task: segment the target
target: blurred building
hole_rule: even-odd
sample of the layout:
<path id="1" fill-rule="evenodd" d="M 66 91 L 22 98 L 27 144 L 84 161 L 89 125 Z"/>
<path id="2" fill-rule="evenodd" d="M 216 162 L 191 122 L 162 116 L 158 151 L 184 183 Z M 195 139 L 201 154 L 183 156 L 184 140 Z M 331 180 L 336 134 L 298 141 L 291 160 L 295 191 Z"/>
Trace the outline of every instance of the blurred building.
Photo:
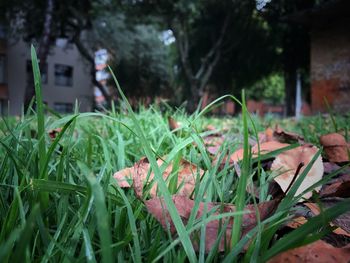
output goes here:
<path id="1" fill-rule="evenodd" d="M 312 112 L 324 112 L 328 111 L 324 98 L 325 98 L 333 109 L 339 112 L 350 111 L 350 36 L 349 32 L 350 20 L 350 0 L 328 0 L 317 6 L 312 9 L 295 14 L 292 18 L 293 20 L 306 25 L 310 27 L 311 37 L 311 100 Z"/>
<path id="2" fill-rule="evenodd" d="M 93 87 L 91 83 L 90 68 L 85 64 L 76 47 L 72 44 L 68 43 L 66 39 L 57 39 L 55 45 L 51 47 L 47 61 L 41 73 L 42 83 L 43 100 L 49 107 L 58 112 L 63 113 L 67 113 L 72 111 L 76 100 L 79 102 L 79 111 L 88 111 L 92 109 L 93 93 Z M 0 27 L 0 106 L 1 114 L 8 113 L 12 115 L 17 115 L 21 114 L 23 107 L 26 85 L 33 85 L 31 82 L 32 67 L 30 57 L 30 45 L 20 40 L 14 41 L 7 39 L 4 29 Z"/>

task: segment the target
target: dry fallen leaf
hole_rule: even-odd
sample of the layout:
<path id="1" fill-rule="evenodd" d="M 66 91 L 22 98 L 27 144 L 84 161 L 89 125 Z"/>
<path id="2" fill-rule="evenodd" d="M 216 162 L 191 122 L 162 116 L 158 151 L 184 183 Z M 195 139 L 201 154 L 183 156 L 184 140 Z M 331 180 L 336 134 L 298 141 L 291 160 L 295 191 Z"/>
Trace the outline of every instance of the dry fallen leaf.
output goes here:
<path id="1" fill-rule="evenodd" d="M 204 144 L 205 145 L 208 152 L 213 155 L 216 155 L 220 147 L 224 142 L 225 138 L 223 135 L 219 134 L 212 134 L 214 135 L 210 135 L 203 138 Z"/>
<path id="2" fill-rule="evenodd" d="M 278 172 L 280 175 L 274 178 L 274 179 L 281 187 L 284 192 L 285 192 L 292 181 L 298 167 L 301 162 L 305 165 L 301 169 L 298 176 L 303 173 L 304 170 L 318 151 L 317 147 L 310 145 L 304 145 L 284 152 L 276 156 L 276 159 L 272 162 L 271 170 Z M 311 169 L 298 189 L 295 195 L 298 195 L 306 189 L 321 180 L 323 175 L 324 169 L 322 162 L 321 155 L 316 160 Z M 313 193 L 309 192 L 303 195 L 304 198 L 309 198 Z M 318 190 L 322 187 L 316 187 L 315 190 Z"/>
<path id="3" fill-rule="evenodd" d="M 332 226 L 337 226 L 337 228 L 333 230 L 333 233 L 350 237 L 349 218 L 349 213 L 345 213 L 334 220 L 329 224 Z M 302 203 L 308 208 L 309 208 L 313 215 L 316 216 L 320 214 L 321 212 L 321 210 L 317 203 Z"/>
<path id="4" fill-rule="evenodd" d="M 176 121 L 170 116 L 168 116 L 168 119 L 169 129 L 172 131 L 180 128 L 180 124 Z"/>
<path id="5" fill-rule="evenodd" d="M 320 192 L 320 197 L 350 197 L 350 174 L 348 180 L 349 181 L 343 181 L 335 182 L 332 184 L 323 186 Z"/>
<path id="6" fill-rule="evenodd" d="M 259 142 L 262 143 L 272 141 L 276 141 L 276 140 L 273 135 L 274 131 L 272 128 L 268 128 L 264 131 L 266 132 L 260 132 L 258 135 Z"/>
<path id="7" fill-rule="evenodd" d="M 282 129 L 278 126 L 276 126 L 276 127 L 273 134 L 274 139 L 280 142 L 286 143 L 294 142 L 298 142 L 301 144 L 305 143 L 304 142 L 304 138 L 298 134 L 290 132 L 287 132 Z"/>
<path id="8" fill-rule="evenodd" d="M 152 171 L 147 179 L 147 176 L 151 168 L 147 158 L 142 158 L 139 162 L 135 163 L 133 167 L 126 168 L 122 170 L 115 173 L 113 177 L 116 179 L 120 187 L 131 187 L 130 183 L 127 181 L 132 179 L 134 184 L 134 189 L 137 196 L 141 198 L 144 185 L 147 182 L 151 183 L 154 177 L 154 173 Z M 193 164 L 185 160 L 181 160 L 180 163 L 178 173 L 178 182 L 177 187 L 182 186 L 177 193 L 181 195 L 190 196 L 194 189 L 195 185 L 195 182 L 198 172 L 200 177 L 204 174 L 204 171 Z M 166 179 L 170 176 L 173 171 L 173 165 L 174 164 L 170 163 L 165 170 L 163 174 L 163 178 Z M 157 183 L 154 183 L 151 188 L 150 193 L 151 197 L 155 197 L 157 192 Z M 158 166 L 160 166 L 165 162 L 159 158 L 157 161 Z"/>
<path id="9" fill-rule="evenodd" d="M 62 130 L 62 128 L 56 128 L 54 129 L 53 129 L 48 132 L 49 136 L 53 141 Z"/>
<path id="10" fill-rule="evenodd" d="M 324 172 L 325 174 L 329 174 L 336 171 L 337 170 L 341 168 L 340 166 L 332 162 L 324 162 Z M 350 171 L 349 172 L 350 174 Z"/>
<path id="11" fill-rule="evenodd" d="M 266 154 L 273 151 L 289 146 L 289 144 L 277 142 L 278 141 L 269 141 L 260 144 L 260 153 L 261 155 Z M 243 149 L 240 149 L 236 151 L 230 156 L 230 161 L 233 162 L 237 162 L 243 159 Z M 252 156 L 253 158 L 258 156 L 258 145 L 254 145 L 251 150 Z"/>
<path id="12" fill-rule="evenodd" d="M 160 223 L 164 229 L 169 229 L 172 234 L 176 234 L 176 230 L 166 206 L 165 202 L 160 198 L 154 198 L 144 202 L 148 210 Z M 186 225 L 194 206 L 194 201 L 184 196 L 174 195 L 172 198 L 179 215 L 185 225 Z M 220 227 L 220 220 L 213 220 L 206 225 L 206 234 L 205 247 L 207 252 L 209 252 L 213 246 L 218 236 Z M 244 210 L 249 213 L 243 215 L 242 230 L 242 235 L 244 235 L 254 227 L 255 227 L 257 223 L 255 209 L 254 205 L 248 205 Z M 275 210 L 278 204 L 279 200 L 268 201 L 257 205 L 260 213 L 260 219 L 263 220 L 269 217 Z M 235 208 L 232 204 L 211 203 L 207 203 L 207 212 L 211 211 L 215 208 L 215 214 L 231 212 L 235 212 Z M 235 218 L 230 217 L 226 231 L 221 240 L 218 249 L 220 251 L 224 251 L 225 247 L 225 239 L 227 247 L 230 243 L 232 227 Z M 201 201 L 196 218 L 200 218 L 204 214 L 205 204 Z M 198 249 L 198 246 L 196 232 L 191 236 L 195 249 Z"/>
<path id="13" fill-rule="evenodd" d="M 345 139 L 341 134 L 336 133 L 332 133 L 330 134 L 324 135 L 320 137 L 320 142 L 324 147 L 324 151 L 329 161 L 334 162 L 348 162 L 349 160 L 349 156 L 348 152 L 350 149 Z"/>
<path id="14" fill-rule="evenodd" d="M 285 225 L 290 228 L 295 229 L 301 226 L 306 223 L 307 223 L 307 219 L 303 216 L 298 216 L 300 217 L 296 217 L 292 219 L 290 219 L 292 220 Z M 346 231 L 339 227 L 337 227 L 337 228 L 333 230 L 333 233 L 337 235 L 340 235 L 350 237 L 350 234 L 346 232 Z M 334 226 L 334 224 L 330 223 L 331 226 Z"/>
<path id="15" fill-rule="evenodd" d="M 210 124 L 206 126 L 205 129 L 205 130 L 212 131 L 217 130 L 217 129 L 214 125 Z"/>
<path id="16" fill-rule="evenodd" d="M 350 254 L 350 247 L 338 248 L 332 246 L 323 241 L 319 240 L 311 244 L 301 247 L 289 250 L 281 253 L 274 257 L 267 262 L 272 263 L 278 263 L 282 262 L 299 263 L 345 263 L 349 262 Z"/>
<path id="17" fill-rule="evenodd" d="M 301 216 L 294 218 L 289 222 L 285 225 L 291 228 L 295 229 L 299 227 L 307 222 L 307 219 L 305 217 Z"/>

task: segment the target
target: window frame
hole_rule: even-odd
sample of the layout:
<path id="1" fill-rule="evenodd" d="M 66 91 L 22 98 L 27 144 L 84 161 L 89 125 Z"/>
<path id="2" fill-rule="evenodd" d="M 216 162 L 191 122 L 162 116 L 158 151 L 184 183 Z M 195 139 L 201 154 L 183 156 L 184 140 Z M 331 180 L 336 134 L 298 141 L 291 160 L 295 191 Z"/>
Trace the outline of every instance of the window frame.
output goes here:
<path id="1" fill-rule="evenodd" d="M 55 86 L 66 87 L 73 87 L 74 85 L 74 67 L 71 65 L 61 64 L 59 63 L 55 63 L 54 66 L 54 84 Z M 66 81 L 66 83 L 59 83 L 58 81 L 57 67 L 65 67 L 70 69 L 71 77 L 70 75 L 70 80 Z"/>
<path id="2" fill-rule="evenodd" d="M 3 75 L 3 80 L 0 79 L 0 85 L 6 85 L 8 84 L 7 73 L 7 58 L 5 54 L 0 54 L 0 61 L 3 57 L 4 64 L 3 64 L 4 66 L 2 70 L 3 72 L 2 71 Z M 1 67 L 0 69 L 1 71 Z"/>

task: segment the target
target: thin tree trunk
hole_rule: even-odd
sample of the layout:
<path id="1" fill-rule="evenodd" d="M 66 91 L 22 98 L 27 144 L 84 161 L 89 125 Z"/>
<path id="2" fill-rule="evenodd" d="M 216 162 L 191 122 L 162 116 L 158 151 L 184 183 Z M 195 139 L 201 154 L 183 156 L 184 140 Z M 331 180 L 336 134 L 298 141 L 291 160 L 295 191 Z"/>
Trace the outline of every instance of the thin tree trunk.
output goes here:
<path id="1" fill-rule="evenodd" d="M 197 79 L 193 78 L 191 81 L 190 86 L 190 92 L 191 96 L 188 100 L 187 109 L 189 112 L 194 112 L 201 97 L 200 90 L 199 92 L 200 85 L 199 81 Z"/>
<path id="2" fill-rule="evenodd" d="M 198 70 L 194 71 L 191 66 L 189 59 L 189 41 L 187 33 L 185 26 L 178 21 L 174 20 L 170 23 L 173 32 L 176 40 L 176 45 L 179 53 L 182 66 L 184 70 L 185 75 L 188 81 L 191 96 L 188 101 L 187 108 L 190 112 L 193 112 L 198 104 L 203 94 L 204 88 L 208 83 L 212 74 L 212 73 L 218 62 L 221 54 L 220 49 L 222 45 L 230 20 L 229 14 L 225 19 L 221 29 L 220 34 L 216 41 L 212 47 L 202 59 Z"/>
<path id="3" fill-rule="evenodd" d="M 296 79 L 297 75 L 296 72 L 296 68 L 289 68 L 287 69 L 286 69 L 284 74 L 285 84 L 285 115 L 289 117 L 289 116 L 293 116 L 295 115 L 295 111 L 296 91 Z"/>
<path id="4" fill-rule="evenodd" d="M 45 14 L 45 18 L 43 28 L 43 34 L 39 42 L 38 50 L 37 55 L 38 53 L 39 67 L 42 73 L 46 63 L 50 48 L 50 42 L 52 23 L 52 16 L 54 5 L 54 0 L 47 0 L 47 4 Z M 27 109 L 30 103 L 30 102 L 35 95 L 35 90 L 34 83 L 33 74 L 29 74 L 29 79 L 26 86 L 25 93 L 24 103 L 25 109 Z"/>

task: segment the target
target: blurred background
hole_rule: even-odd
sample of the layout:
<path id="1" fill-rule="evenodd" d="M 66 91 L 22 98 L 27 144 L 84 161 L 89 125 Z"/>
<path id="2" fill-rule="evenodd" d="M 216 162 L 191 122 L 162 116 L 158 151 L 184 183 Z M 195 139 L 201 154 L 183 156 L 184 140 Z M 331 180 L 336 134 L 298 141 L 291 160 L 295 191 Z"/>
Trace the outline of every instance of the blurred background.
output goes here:
<path id="1" fill-rule="evenodd" d="M 36 48 L 40 64 L 44 102 L 52 109 L 61 113 L 68 113 L 72 111 L 77 100 L 80 111 L 87 111 L 108 109 L 112 102 L 119 106 L 117 90 L 111 79 L 107 66 L 111 66 L 132 106 L 166 103 L 172 106 L 184 106 L 190 113 L 198 107 L 204 107 L 217 98 L 225 94 L 232 94 L 240 98 L 241 90 L 246 89 L 249 111 L 263 115 L 269 113 L 279 116 L 296 116 L 327 112 L 330 108 L 339 112 L 347 112 L 350 107 L 350 1 L 345 0 L 130 0 L 0 0 L 0 114 L 18 115 L 27 108 L 34 94 L 33 78 L 30 56 L 30 44 Z M 240 110 L 232 101 L 227 100 L 214 110 L 215 114 L 236 115 Z"/>

